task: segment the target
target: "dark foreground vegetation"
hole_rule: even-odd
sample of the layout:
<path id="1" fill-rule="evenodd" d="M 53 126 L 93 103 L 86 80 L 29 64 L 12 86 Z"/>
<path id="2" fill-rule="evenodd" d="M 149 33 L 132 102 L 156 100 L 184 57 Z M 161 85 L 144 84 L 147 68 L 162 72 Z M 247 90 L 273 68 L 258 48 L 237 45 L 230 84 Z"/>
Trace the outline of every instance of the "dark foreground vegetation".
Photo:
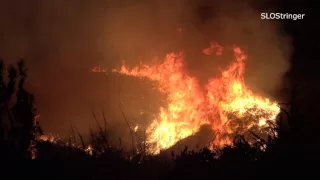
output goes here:
<path id="1" fill-rule="evenodd" d="M 266 141 L 261 140 L 256 146 L 250 147 L 241 135 L 237 136 L 234 141 L 235 147 L 227 147 L 220 151 L 213 152 L 205 148 L 194 151 L 186 149 L 177 154 L 172 153 L 172 158 L 165 158 L 161 156 L 150 156 L 134 153 L 128 156 L 119 149 L 111 148 L 104 133 L 92 133 L 92 145 L 96 151 L 91 155 L 77 148 L 44 142 L 35 141 L 36 136 L 43 133 L 36 119 L 37 113 L 35 108 L 33 95 L 27 92 L 23 86 L 26 80 L 26 71 L 23 61 L 19 61 L 17 69 L 12 66 L 6 67 L 1 60 L 0 65 L 0 92 L 1 114 L 0 118 L 1 124 L 0 142 L 1 168 L 3 179 L 108 179 L 238 179 L 263 179 L 316 178 L 319 161 L 319 139 L 311 117 L 299 111 L 300 104 L 296 101 L 293 93 L 292 100 L 281 113 L 278 123 L 274 128 L 278 133 L 278 137 L 271 137 Z M 285 118 L 291 128 L 283 128 Z M 267 145 L 267 149 L 261 150 L 262 145 Z M 36 152 L 37 158 L 31 159 Z"/>

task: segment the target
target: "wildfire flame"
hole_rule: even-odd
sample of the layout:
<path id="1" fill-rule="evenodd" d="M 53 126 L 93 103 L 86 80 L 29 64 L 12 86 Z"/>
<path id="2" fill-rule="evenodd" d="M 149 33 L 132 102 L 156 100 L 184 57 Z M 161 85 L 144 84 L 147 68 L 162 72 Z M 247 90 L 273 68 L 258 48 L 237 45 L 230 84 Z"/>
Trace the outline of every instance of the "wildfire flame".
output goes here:
<path id="1" fill-rule="evenodd" d="M 268 99 L 255 94 L 247 88 L 244 82 L 245 62 L 247 57 L 238 46 L 233 48 L 236 61 L 233 63 L 216 78 L 209 79 L 205 87 L 200 87 L 195 77 L 188 76 L 183 70 L 183 58 L 182 54 L 171 53 L 166 56 L 164 63 L 151 66 L 143 64 L 130 69 L 123 64 L 120 69 L 113 69 L 112 72 L 117 72 L 124 75 L 145 78 L 157 82 L 158 90 L 163 93 L 167 94 L 167 98 L 168 106 L 159 108 L 159 113 L 146 130 L 147 137 L 146 142 L 148 146 L 147 152 L 151 154 L 157 154 L 162 150 L 168 149 L 182 139 L 186 138 L 198 132 L 202 125 L 210 125 L 213 132 L 215 133 L 211 143 L 211 148 L 220 148 L 226 145 L 232 145 L 232 140 L 235 134 L 243 134 L 255 128 L 261 133 L 266 133 L 262 130 L 269 126 L 268 121 L 275 121 L 277 116 L 280 112 L 280 108 L 277 102 L 273 102 Z M 207 55 L 215 54 L 218 56 L 222 56 L 223 47 L 215 42 L 211 42 L 210 47 L 203 50 L 202 52 Z M 47 141 L 56 144 L 61 144 L 60 138 L 49 134 L 36 136 L 36 141 Z M 93 155 L 94 148 L 90 145 L 84 148 L 76 144 L 62 143 L 62 145 L 69 146 L 83 150 L 90 155 Z M 107 72 L 107 70 L 99 67 L 92 68 L 92 72 Z M 138 132 L 139 124 L 133 127 L 134 132 Z M 266 148 L 263 144 L 262 150 Z"/>
<path id="2" fill-rule="evenodd" d="M 210 125 L 216 137 L 211 141 L 211 148 L 219 148 L 228 145 L 232 145 L 232 136 L 236 133 L 244 133 L 254 127 L 258 128 L 259 131 L 268 126 L 267 121 L 275 121 L 277 116 L 280 112 L 280 108 L 276 102 L 272 102 L 268 99 L 254 94 L 247 88 L 244 82 L 245 62 L 247 57 L 238 46 L 233 48 L 236 61 L 223 71 L 220 77 L 209 79 L 207 84 L 204 88 L 200 88 L 196 78 L 188 76 L 182 69 L 183 65 L 183 58 L 182 54 L 171 53 L 166 56 L 164 63 L 152 66 L 141 64 L 130 69 L 124 64 L 118 69 L 111 70 L 124 75 L 146 78 L 157 82 L 159 91 L 167 94 L 168 107 L 160 107 L 159 114 L 146 129 L 147 137 L 146 141 L 149 145 L 148 153 L 157 154 L 162 150 L 169 148 L 181 140 L 196 133 L 202 125 Z M 223 47 L 216 42 L 212 42 L 209 48 L 204 49 L 203 53 L 207 55 L 214 53 L 219 56 L 222 55 Z"/>
<path id="3" fill-rule="evenodd" d="M 107 69 L 105 68 L 101 68 L 100 66 L 96 66 L 92 68 L 91 71 L 94 72 L 102 72 L 106 73 L 107 71 Z"/>

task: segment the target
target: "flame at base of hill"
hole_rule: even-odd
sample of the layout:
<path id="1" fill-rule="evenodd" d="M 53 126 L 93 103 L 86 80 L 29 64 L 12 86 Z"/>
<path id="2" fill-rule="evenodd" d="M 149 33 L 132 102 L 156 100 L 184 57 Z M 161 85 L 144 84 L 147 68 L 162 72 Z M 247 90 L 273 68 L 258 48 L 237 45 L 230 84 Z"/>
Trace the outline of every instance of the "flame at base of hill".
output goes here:
<path id="1" fill-rule="evenodd" d="M 277 116 L 280 112 L 280 108 L 276 102 L 272 102 L 268 99 L 257 95 L 250 91 L 244 83 L 245 61 L 247 57 L 239 47 L 234 47 L 235 62 L 230 65 L 226 70 L 222 71 L 220 77 L 209 79 L 205 87 L 201 88 L 195 77 L 191 77 L 183 71 L 183 57 L 181 53 L 179 54 L 172 53 L 167 55 L 164 63 L 150 66 L 144 64 L 131 68 L 124 65 L 119 69 L 111 70 L 129 76 L 134 76 L 151 80 L 156 81 L 160 92 L 167 94 L 167 99 L 168 105 L 165 107 L 160 107 L 158 116 L 152 122 L 146 130 L 147 136 L 148 152 L 151 154 L 157 154 L 162 150 L 168 149 L 180 140 L 192 135 L 196 133 L 202 125 L 209 124 L 215 134 L 211 143 L 211 148 L 220 148 L 226 145 L 232 145 L 232 139 L 237 134 L 243 134 L 252 129 L 259 134 L 268 133 L 263 131 L 268 125 L 267 121 L 275 121 Z M 215 47 L 211 47 L 202 51 L 209 56 L 213 51 Z M 222 46 L 219 46 L 217 55 L 221 55 L 222 50 Z M 213 42 L 211 45 L 218 44 Z"/>

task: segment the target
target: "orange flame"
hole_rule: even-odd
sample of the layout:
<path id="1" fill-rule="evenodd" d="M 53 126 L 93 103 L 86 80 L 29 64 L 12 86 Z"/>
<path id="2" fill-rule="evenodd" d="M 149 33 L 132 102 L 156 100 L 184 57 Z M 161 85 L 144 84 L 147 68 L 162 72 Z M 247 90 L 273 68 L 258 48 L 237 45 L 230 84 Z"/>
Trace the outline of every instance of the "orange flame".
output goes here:
<path id="1" fill-rule="evenodd" d="M 210 47 L 203 49 L 203 51 L 202 52 L 207 55 L 211 55 L 213 52 L 217 52 L 216 53 L 217 56 L 221 56 L 222 55 L 223 47 L 216 42 L 214 41 L 213 40 L 210 44 Z"/>
<path id="2" fill-rule="evenodd" d="M 183 72 L 183 58 L 182 54 L 168 54 L 163 64 L 151 66 L 143 64 L 130 69 L 125 64 L 119 69 L 114 69 L 111 71 L 126 75 L 146 78 L 158 82 L 159 91 L 167 94 L 168 107 L 160 107 L 159 115 L 152 122 L 147 129 L 147 142 L 150 146 L 148 152 L 152 154 L 157 154 L 162 150 L 169 148 L 181 140 L 196 133 L 202 125 L 209 124 L 216 135 L 211 144 L 213 148 L 232 144 L 231 135 L 235 133 L 242 133 L 253 127 L 263 128 L 268 126 L 267 120 L 276 121 L 276 116 L 280 113 L 280 108 L 276 102 L 272 102 L 268 99 L 253 94 L 244 84 L 244 76 L 245 66 L 244 61 L 247 57 L 238 46 L 233 48 L 236 60 L 227 70 L 223 71 L 221 77 L 210 79 L 205 87 L 205 92 L 200 88 L 196 78 L 189 76 Z M 216 55 L 221 56 L 223 48 L 218 43 L 212 42 L 209 48 L 202 51 L 207 55 L 209 55 L 216 51 Z"/>

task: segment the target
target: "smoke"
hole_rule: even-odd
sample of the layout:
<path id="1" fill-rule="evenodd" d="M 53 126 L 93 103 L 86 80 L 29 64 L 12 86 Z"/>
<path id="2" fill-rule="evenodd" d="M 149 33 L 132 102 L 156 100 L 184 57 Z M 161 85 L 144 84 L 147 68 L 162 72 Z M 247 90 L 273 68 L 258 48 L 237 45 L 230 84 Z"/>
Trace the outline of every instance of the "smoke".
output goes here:
<path id="1" fill-rule="evenodd" d="M 265 93 L 272 93 L 277 89 L 282 82 L 282 75 L 289 70 L 289 60 L 291 53 L 291 41 L 289 37 L 285 35 L 279 21 L 267 20 L 261 20 L 259 15 L 263 12 L 274 12 L 276 4 L 272 5 L 272 3 L 254 4 L 261 9 L 253 8 L 253 4 L 249 1 L 208 1 L 204 0 L 200 1 L 191 1 L 183 0 L 165 1 L 155 0 L 120 9 L 116 8 L 109 11 L 107 16 L 106 31 L 106 36 L 113 42 L 113 46 L 119 54 L 117 59 L 123 59 L 132 64 L 136 64 L 139 56 L 145 56 L 148 60 L 152 56 L 163 54 L 172 51 L 185 51 L 187 71 L 204 82 L 210 77 L 216 75 L 217 66 L 225 66 L 233 60 L 233 57 L 225 58 L 206 57 L 201 53 L 201 49 L 209 46 L 210 40 L 214 40 L 220 43 L 224 46 L 229 46 L 229 50 L 235 44 L 240 46 L 250 56 L 247 65 L 246 80 L 248 85 L 252 88 Z M 126 56 L 127 52 L 131 56 Z"/>
<path id="2" fill-rule="evenodd" d="M 25 57 L 29 71 L 29 82 L 36 97 L 39 110 L 41 114 L 41 122 L 45 130 L 56 133 L 66 134 L 70 132 L 69 121 L 73 122 L 81 132 L 87 132 L 89 124 L 94 125 L 90 108 L 101 107 L 107 102 L 110 110 L 106 113 L 110 120 L 118 123 L 122 128 L 126 126 L 118 112 L 117 99 L 118 94 L 128 88 L 143 92 L 141 87 L 122 82 L 118 79 L 111 79 L 89 72 L 92 66 L 99 65 L 107 68 L 118 67 L 123 59 L 129 64 L 136 64 L 140 56 L 146 61 L 155 55 L 162 56 L 165 52 L 184 50 L 186 57 L 186 67 L 190 74 L 198 77 L 202 82 L 214 75 L 218 65 L 228 64 L 226 59 L 215 60 L 211 57 L 207 57 L 201 54 L 201 50 L 209 45 L 210 40 L 215 40 L 224 45 L 239 44 L 249 56 L 247 64 L 246 78 L 249 86 L 262 92 L 272 92 L 278 88 L 284 73 L 289 69 L 290 39 L 281 33 L 279 22 L 270 20 L 260 20 L 261 11 L 255 10 L 248 3 L 228 1 L 154 0 L 116 0 L 112 1 L 94 0 L 90 1 L 80 0 L 31 1 L 15 0 L 0 1 L 0 56 L 8 63 L 15 63 L 21 57 Z"/>

